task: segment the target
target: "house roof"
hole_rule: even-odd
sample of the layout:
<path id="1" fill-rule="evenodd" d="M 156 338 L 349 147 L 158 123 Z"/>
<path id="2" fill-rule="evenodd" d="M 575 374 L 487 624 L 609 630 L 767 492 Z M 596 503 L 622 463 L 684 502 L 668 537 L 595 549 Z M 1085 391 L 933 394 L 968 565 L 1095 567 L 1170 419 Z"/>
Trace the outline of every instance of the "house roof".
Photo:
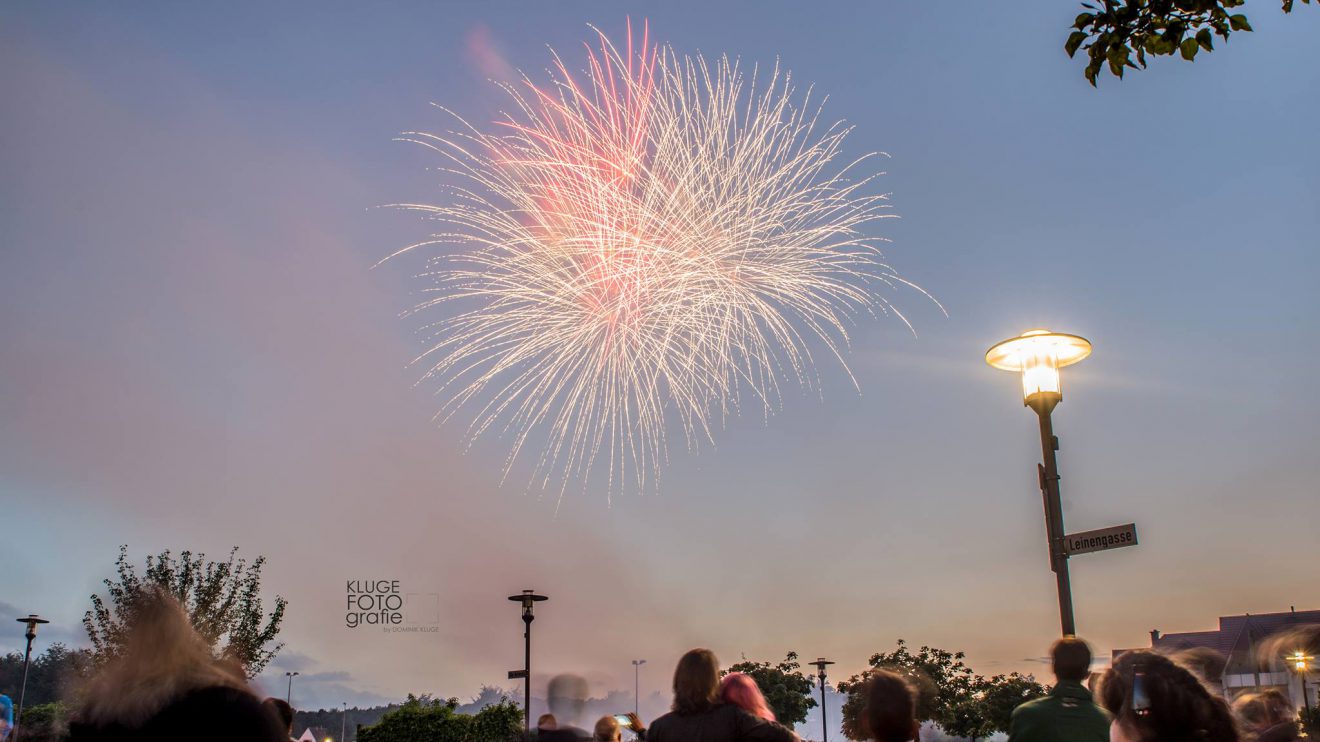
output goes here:
<path id="1" fill-rule="evenodd" d="M 1307 624 L 1320 624 L 1320 610 L 1294 611 L 1285 612 L 1220 616 L 1218 630 L 1169 633 L 1161 635 L 1153 631 L 1151 648 L 1166 651 L 1174 651 L 1205 648 L 1212 650 L 1228 659 L 1246 652 L 1266 638 L 1291 627 Z M 1129 650 L 1113 650 L 1114 658 Z"/>

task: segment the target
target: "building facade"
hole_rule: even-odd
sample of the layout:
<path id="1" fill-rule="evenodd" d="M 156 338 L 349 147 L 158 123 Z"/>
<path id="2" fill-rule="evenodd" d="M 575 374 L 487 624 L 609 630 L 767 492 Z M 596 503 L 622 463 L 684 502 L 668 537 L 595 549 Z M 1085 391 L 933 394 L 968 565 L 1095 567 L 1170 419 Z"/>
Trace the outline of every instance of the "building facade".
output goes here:
<path id="1" fill-rule="evenodd" d="M 1166 654 L 1182 654 L 1197 666 L 1207 680 L 1230 699 L 1244 693 L 1276 688 L 1288 694 L 1298 708 L 1317 706 L 1317 684 L 1312 659 L 1304 672 L 1299 672 L 1283 651 L 1269 651 L 1287 631 L 1301 626 L 1320 624 L 1320 610 L 1297 611 L 1293 609 L 1287 612 L 1220 616 L 1217 630 L 1162 634 L 1159 630 L 1151 630 L 1151 648 Z M 1127 650 L 1114 650 L 1113 657 L 1117 657 Z"/>

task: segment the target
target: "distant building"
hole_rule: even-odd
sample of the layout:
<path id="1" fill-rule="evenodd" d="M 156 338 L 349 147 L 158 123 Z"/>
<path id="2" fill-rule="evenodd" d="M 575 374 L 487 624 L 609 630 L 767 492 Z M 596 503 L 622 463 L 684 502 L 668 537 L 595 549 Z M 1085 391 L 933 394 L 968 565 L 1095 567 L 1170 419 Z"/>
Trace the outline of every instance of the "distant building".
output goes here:
<path id="1" fill-rule="evenodd" d="M 1287 692 L 1299 709 L 1305 705 L 1301 677 L 1283 657 L 1260 657 L 1256 649 L 1268 638 L 1291 627 L 1308 624 L 1320 624 L 1320 610 L 1260 614 L 1250 614 L 1220 617 L 1218 630 L 1162 634 L 1159 630 L 1151 630 L 1151 648 L 1167 653 L 1212 650 L 1227 661 L 1221 670 L 1208 672 L 1207 680 L 1218 687 L 1225 696 L 1231 699 L 1244 692 L 1256 692 L 1268 688 L 1276 688 Z M 1311 666 L 1306 674 L 1306 695 L 1312 707 L 1317 706 L 1317 687 L 1315 668 Z M 1130 650 L 1113 650 L 1114 658 Z"/>

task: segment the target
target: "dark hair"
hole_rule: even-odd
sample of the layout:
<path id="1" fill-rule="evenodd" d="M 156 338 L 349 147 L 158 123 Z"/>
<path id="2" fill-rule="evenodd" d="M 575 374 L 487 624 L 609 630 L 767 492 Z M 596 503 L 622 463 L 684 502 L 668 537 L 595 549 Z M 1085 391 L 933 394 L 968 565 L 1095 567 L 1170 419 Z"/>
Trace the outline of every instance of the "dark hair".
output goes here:
<path id="1" fill-rule="evenodd" d="M 1084 641 L 1074 636 L 1065 636 L 1054 643 L 1051 648 L 1052 668 L 1054 674 L 1058 680 L 1080 682 L 1088 677 L 1092 655 L 1089 645 Z"/>
<path id="2" fill-rule="evenodd" d="M 1114 717 L 1115 723 L 1141 741 L 1178 742 L 1239 742 L 1239 733 L 1227 702 L 1210 691 L 1199 677 L 1185 667 L 1162 655 L 1147 651 L 1133 651 L 1120 656 L 1105 674 L 1100 687 L 1100 702 Z M 1132 678 L 1138 669 L 1143 673 L 1145 693 L 1150 707 L 1140 715 L 1132 707 Z"/>
<path id="3" fill-rule="evenodd" d="M 270 711 L 281 724 L 281 729 L 292 730 L 295 710 L 285 700 L 272 697 L 268 697 L 263 703 L 267 710 Z"/>
<path id="4" fill-rule="evenodd" d="M 714 653 L 710 649 L 698 648 L 689 651 L 681 657 L 676 667 L 673 679 L 674 698 L 672 708 L 674 712 L 681 714 L 692 714 L 705 712 L 719 704 L 719 663 Z"/>
<path id="5" fill-rule="evenodd" d="M 907 742 L 913 739 L 913 731 L 917 727 L 916 712 L 916 690 L 906 678 L 888 670 L 874 670 L 866 683 L 864 694 L 866 700 L 865 713 L 865 729 L 870 738 L 878 742 Z"/>

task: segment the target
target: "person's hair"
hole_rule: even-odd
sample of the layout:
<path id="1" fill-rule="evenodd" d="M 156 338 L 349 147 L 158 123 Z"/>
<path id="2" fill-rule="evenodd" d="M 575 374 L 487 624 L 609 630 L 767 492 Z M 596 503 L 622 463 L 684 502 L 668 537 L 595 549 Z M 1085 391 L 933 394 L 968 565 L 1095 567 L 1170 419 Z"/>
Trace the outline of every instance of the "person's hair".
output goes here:
<path id="1" fill-rule="evenodd" d="M 275 717 L 281 724 L 281 728 L 286 729 L 291 731 L 294 719 L 294 710 L 289 703 L 282 699 L 271 697 L 267 697 L 263 704 Z"/>
<path id="2" fill-rule="evenodd" d="M 1297 714 L 1290 699 L 1277 689 L 1271 688 L 1259 693 L 1245 693 L 1235 698 L 1232 704 L 1232 710 L 1243 726 L 1254 732 L 1260 732 L 1270 728 L 1293 720 Z"/>
<path id="3" fill-rule="evenodd" d="M 680 714 L 692 714 L 705 712 L 719 704 L 719 665 L 717 657 L 710 649 L 698 648 L 689 651 L 681 657 L 676 667 L 673 678 L 673 686 L 674 698 L 672 706 L 673 711 Z"/>
<path id="4" fill-rule="evenodd" d="M 1058 680 L 1063 681 L 1081 682 L 1088 677 L 1092 656 L 1091 649 L 1085 641 L 1073 636 L 1065 636 L 1054 643 L 1051 648 L 1052 670 Z"/>
<path id="5" fill-rule="evenodd" d="M 746 673 L 734 672 L 725 676 L 720 682 L 720 699 L 724 702 L 738 707 L 753 715 L 769 721 L 777 721 L 774 712 L 768 705 L 764 696 L 754 678 Z"/>
<path id="6" fill-rule="evenodd" d="M 167 705 L 191 691 L 214 687 L 226 687 L 249 692 L 244 677 L 232 664 L 216 661 L 209 646 L 193 629 L 186 613 L 176 598 L 162 588 L 152 586 L 141 589 L 134 598 L 123 648 L 90 682 L 78 717 L 81 721 L 99 726 L 114 723 L 132 727 L 139 726 Z"/>
<path id="7" fill-rule="evenodd" d="M 620 734 L 620 726 L 617 720 L 612 716 L 607 715 L 599 719 L 594 726 L 594 731 L 593 742 L 616 742 Z"/>
<path id="8" fill-rule="evenodd" d="M 1120 656 L 1104 675 L 1100 688 L 1099 700 L 1125 732 L 1141 742 L 1236 742 L 1240 739 L 1236 724 L 1227 702 L 1209 690 L 1202 679 L 1185 667 L 1162 655 L 1147 651 L 1133 651 Z M 1133 678 L 1136 671 L 1143 672 L 1145 694 L 1148 700 L 1148 708 L 1140 712 L 1133 709 Z"/>
<path id="9" fill-rule="evenodd" d="M 874 670 L 864 686 L 865 709 L 864 728 L 870 739 L 880 742 L 907 742 L 913 739 L 915 730 L 918 726 L 916 715 L 917 693 L 912 684 L 904 677 L 888 670 Z"/>
<path id="10" fill-rule="evenodd" d="M 539 729 L 553 730 L 557 728 L 557 721 L 555 716 L 549 712 L 538 716 L 537 727 Z"/>

